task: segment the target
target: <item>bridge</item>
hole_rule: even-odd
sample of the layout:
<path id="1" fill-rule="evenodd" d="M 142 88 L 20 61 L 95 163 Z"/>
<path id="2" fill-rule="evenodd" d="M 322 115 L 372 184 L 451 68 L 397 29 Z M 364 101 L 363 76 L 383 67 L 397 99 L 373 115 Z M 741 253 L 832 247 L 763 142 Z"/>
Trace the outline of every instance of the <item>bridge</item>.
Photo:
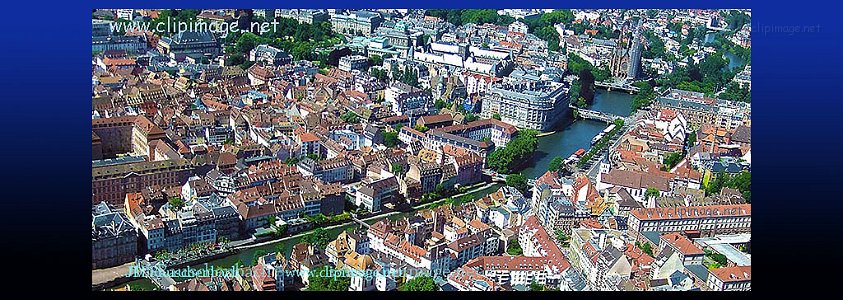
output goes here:
<path id="1" fill-rule="evenodd" d="M 610 91 L 614 89 L 615 90 L 621 90 L 629 92 L 630 94 L 639 92 L 639 88 L 633 85 L 626 82 L 613 82 L 597 81 L 593 84 L 597 87 L 605 88 Z"/>
<path id="2" fill-rule="evenodd" d="M 135 264 L 129 267 L 130 269 L 129 274 L 136 276 L 140 275 L 147 278 L 160 289 L 166 290 L 177 282 L 165 271 L 166 267 L 163 262 L 159 262 L 151 263 L 145 260 L 138 260 Z"/>
<path id="3" fill-rule="evenodd" d="M 371 226 L 370 225 L 362 221 L 357 218 L 356 214 L 351 214 L 351 217 L 353 221 L 359 224 L 363 227 L 367 229 Z"/>
<path id="4" fill-rule="evenodd" d="M 482 173 L 491 177 L 492 181 L 497 182 L 505 183 L 506 181 L 506 176 L 509 174 L 504 174 L 498 173 L 489 169 L 482 169 Z M 535 182 L 535 179 L 531 178 L 527 178 L 527 183 L 530 187 L 534 186 Z"/>
<path id="5" fill-rule="evenodd" d="M 626 119 L 626 118 L 619 116 L 603 112 L 579 108 L 569 104 L 569 108 L 577 111 L 579 116 L 585 119 L 589 119 L 601 121 L 608 123 L 612 123 L 617 119 Z"/>

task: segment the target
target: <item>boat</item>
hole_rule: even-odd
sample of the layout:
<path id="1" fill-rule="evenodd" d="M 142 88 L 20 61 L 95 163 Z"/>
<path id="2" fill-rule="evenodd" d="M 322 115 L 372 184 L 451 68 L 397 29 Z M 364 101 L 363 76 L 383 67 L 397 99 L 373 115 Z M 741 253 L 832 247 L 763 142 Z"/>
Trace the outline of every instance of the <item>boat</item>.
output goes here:
<path id="1" fill-rule="evenodd" d="M 591 142 L 592 145 L 596 144 L 601 138 L 602 140 L 603 134 L 602 132 L 600 133 L 593 138 Z"/>
<path id="2" fill-rule="evenodd" d="M 584 154 L 585 154 L 586 151 L 583 149 L 581 148 L 575 152 L 573 156 L 580 157 Z"/>
<path id="3" fill-rule="evenodd" d="M 603 131 L 604 134 L 607 134 L 613 130 L 616 126 L 615 124 L 612 124 L 610 125 L 605 129 Z"/>

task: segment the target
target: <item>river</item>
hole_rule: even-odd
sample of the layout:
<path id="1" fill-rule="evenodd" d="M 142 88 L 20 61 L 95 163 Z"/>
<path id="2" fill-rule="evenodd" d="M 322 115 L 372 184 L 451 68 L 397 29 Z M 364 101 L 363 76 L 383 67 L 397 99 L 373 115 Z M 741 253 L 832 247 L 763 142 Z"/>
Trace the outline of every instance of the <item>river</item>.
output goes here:
<path id="1" fill-rule="evenodd" d="M 275 252 L 280 250 L 284 252 L 285 256 L 289 257 L 293 246 L 301 241 L 302 236 L 283 241 L 242 250 L 236 254 L 208 262 L 206 266 L 210 267 L 226 269 L 239 263 L 251 265 L 255 255 L 259 250 L 265 253 Z M 158 288 L 148 279 L 142 278 L 127 283 L 133 291 L 138 290 L 153 290 Z M 345 230 L 349 231 L 357 229 L 361 226 L 356 223 L 352 223 L 327 230 L 328 236 L 335 239 L 341 232 Z M 503 185 L 499 183 L 495 183 L 490 186 L 468 194 L 477 199 L 496 191 Z M 387 217 L 391 220 L 395 220 L 403 217 L 415 212 L 416 211 L 400 213 L 388 216 L 383 216 L 365 221 L 368 224 L 373 224 L 379 220 Z M 204 268 L 206 264 L 202 264 L 192 265 L 191 268 Z M 179 278 L 175 281 L 181 281 Z"/>
<path id="2" fill-rule="evenodd" d="M 537 178 L 546 172 L 551 160 L 557 156 L 561 156 L 564 160 L 579 149 L 589 150 L 593 137 L 606 128 L 607 124 L 603 122 L 591 120 L 576 120 L 572 122 L 569 116 L 560 122 L 556 132 L 550 135 L 539 137 L 537 150 L 532 157 L 532 162 L 521 173 L 530 178 Z M 594 101 L 588 108 L 589 109 L 621 116 L 629 116 L 632 112 L 632 103 L 633 95 L 623 92 L 598 89 Z"/>
<path id="3" fill-rule="evenodd" d="M 726 70 L 731 71 L 737 67 L 741 67 L 744 63 L 744 60 L 731 52 L 724 52 L 724 58 L 728 59 L 729 63 Z M 720 32 L 710 32 L 705 35 L 704 42 L 707 43 L 715 41 L 716 36 Z"/>

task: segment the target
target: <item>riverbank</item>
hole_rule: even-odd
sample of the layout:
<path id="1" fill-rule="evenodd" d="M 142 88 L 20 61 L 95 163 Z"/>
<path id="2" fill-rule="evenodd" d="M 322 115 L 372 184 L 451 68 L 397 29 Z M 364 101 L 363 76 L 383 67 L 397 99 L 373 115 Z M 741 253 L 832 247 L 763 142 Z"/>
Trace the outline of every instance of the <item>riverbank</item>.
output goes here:
<path id="1" fill-rule="evenodd" d="M 550 131 L 548 132 L 543 132 L 536 135 L 536 137 L 542 137 L 554 134 L 555 133 L 557 132 L 555 131 Z"/>
<path id="2" fill-rule="evenodd" d="M 237 264 L 250 265 L 255 253 L 262 251 L 266 253 L 280 251 L 289 256 L 293 246 L 299 243 L 304 236 L 316 229 L 313 229 L 290 236 L 266 241 L 258 241 L 233 247 L 233 253 L 220 257 L 208 258 L 183 264 L 181 267 L 189 266 L 194 267 L 214 266 L 216 268 L 229 268 Z M 384 218 L 394 219 L 399 218 L 440 203 L 448 199 L 448 197 L 434 201 L 414 206 L 408 211 L 394 211 L 367 217 L 360 220 L 370 225 Z M 121 277 L 113 279 L 113 284 L 107 285 L 101 284 L 99 290 L 109 289 L 127 284 L 134 288 L 150 289 L 155 287 L 148 279 L 125 277 L 128 272 L 123 272 Z M 482 197 L 495 191 L 501 187 L 500 183 L 487 182 L 486 184 L 475 187 L 462 193 L 451 196 L 451 198 L 467 195 L 477 198 Z M 359 229 L 360 225 L 351 219 L 346 223 L 323 227 L 330 237 L 334 238 L 344 231 Z"/>
<path id="3" fill-rule="evenodd" d="M 606 128 L 607 124 L 599 121 L 580 119 L 574 119 L 571 115 L 563 117 L 552 133 L 543 135 L 538 140 L 538 147 L 529 160 L 524 162 L 520 173 L 529 178 L 538 178 L 546 172 L 552 160 L 556 157 L 566 158 L 578 150 L 592 148 L 591 139 Z M 627 93 L 598 89 L 593 103 L 587 108 L 593 110 L 621 116 L 628 116 L 632 114 L 632 105 L 633 97 Z"/>

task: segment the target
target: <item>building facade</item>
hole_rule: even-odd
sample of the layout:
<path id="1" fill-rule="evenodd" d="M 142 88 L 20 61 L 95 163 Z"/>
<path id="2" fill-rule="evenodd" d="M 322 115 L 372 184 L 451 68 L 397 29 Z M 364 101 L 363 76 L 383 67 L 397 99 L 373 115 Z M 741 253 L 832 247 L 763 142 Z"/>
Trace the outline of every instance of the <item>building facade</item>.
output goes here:
<path id="1" fill-rule="evenodd" d="M 101 202 L 92 208 L 92 268 L 97 269 L 120 265 L 135 260 L 138 247 L 138 238 L 137 231 L 127 219 L 125 214 L 111 207 L 104 202 Z"/>
<path id="2" fill-rule="evenodd" d="M 332 29 L 336 32 L 343 34 L 354 35 L 359 33 L 365 36 L 371 36 L 374 31 L 383 21 L 383 17 L 378 12 L 360 11 L 354 11 L 347 14 L 334 14 L 331 18 Z"/>
<path id="3" fill-rule="evenodd" d="M 496 115 L 500 116 L 502 121 L 520 128 L 533 129 L 541 131 L 549 130 L 558 120 L 568 108 L 568 102 L 567 89 L 560 84 L 537 81 L 525 81 L 523 82 L 511 82 L 493 86 L 489 90 L 487 94 L 482 100 L 482 108 L 481 117 L 486 118 L 491 118 Z"/>
<path id="4" fill-rule="evenodd" d="M 738 204 L 732 205 L 687 206 L 656 208 L 643 208 L 631 210 L 628 229 L 631 236 L 639 237 L 642 232 L 656 232 L 663 233 L 689 231 L 699 231 L 701 236 L 711 236 L 719 234 L 734 234 L 751 232 L 751 204 Z"/>

